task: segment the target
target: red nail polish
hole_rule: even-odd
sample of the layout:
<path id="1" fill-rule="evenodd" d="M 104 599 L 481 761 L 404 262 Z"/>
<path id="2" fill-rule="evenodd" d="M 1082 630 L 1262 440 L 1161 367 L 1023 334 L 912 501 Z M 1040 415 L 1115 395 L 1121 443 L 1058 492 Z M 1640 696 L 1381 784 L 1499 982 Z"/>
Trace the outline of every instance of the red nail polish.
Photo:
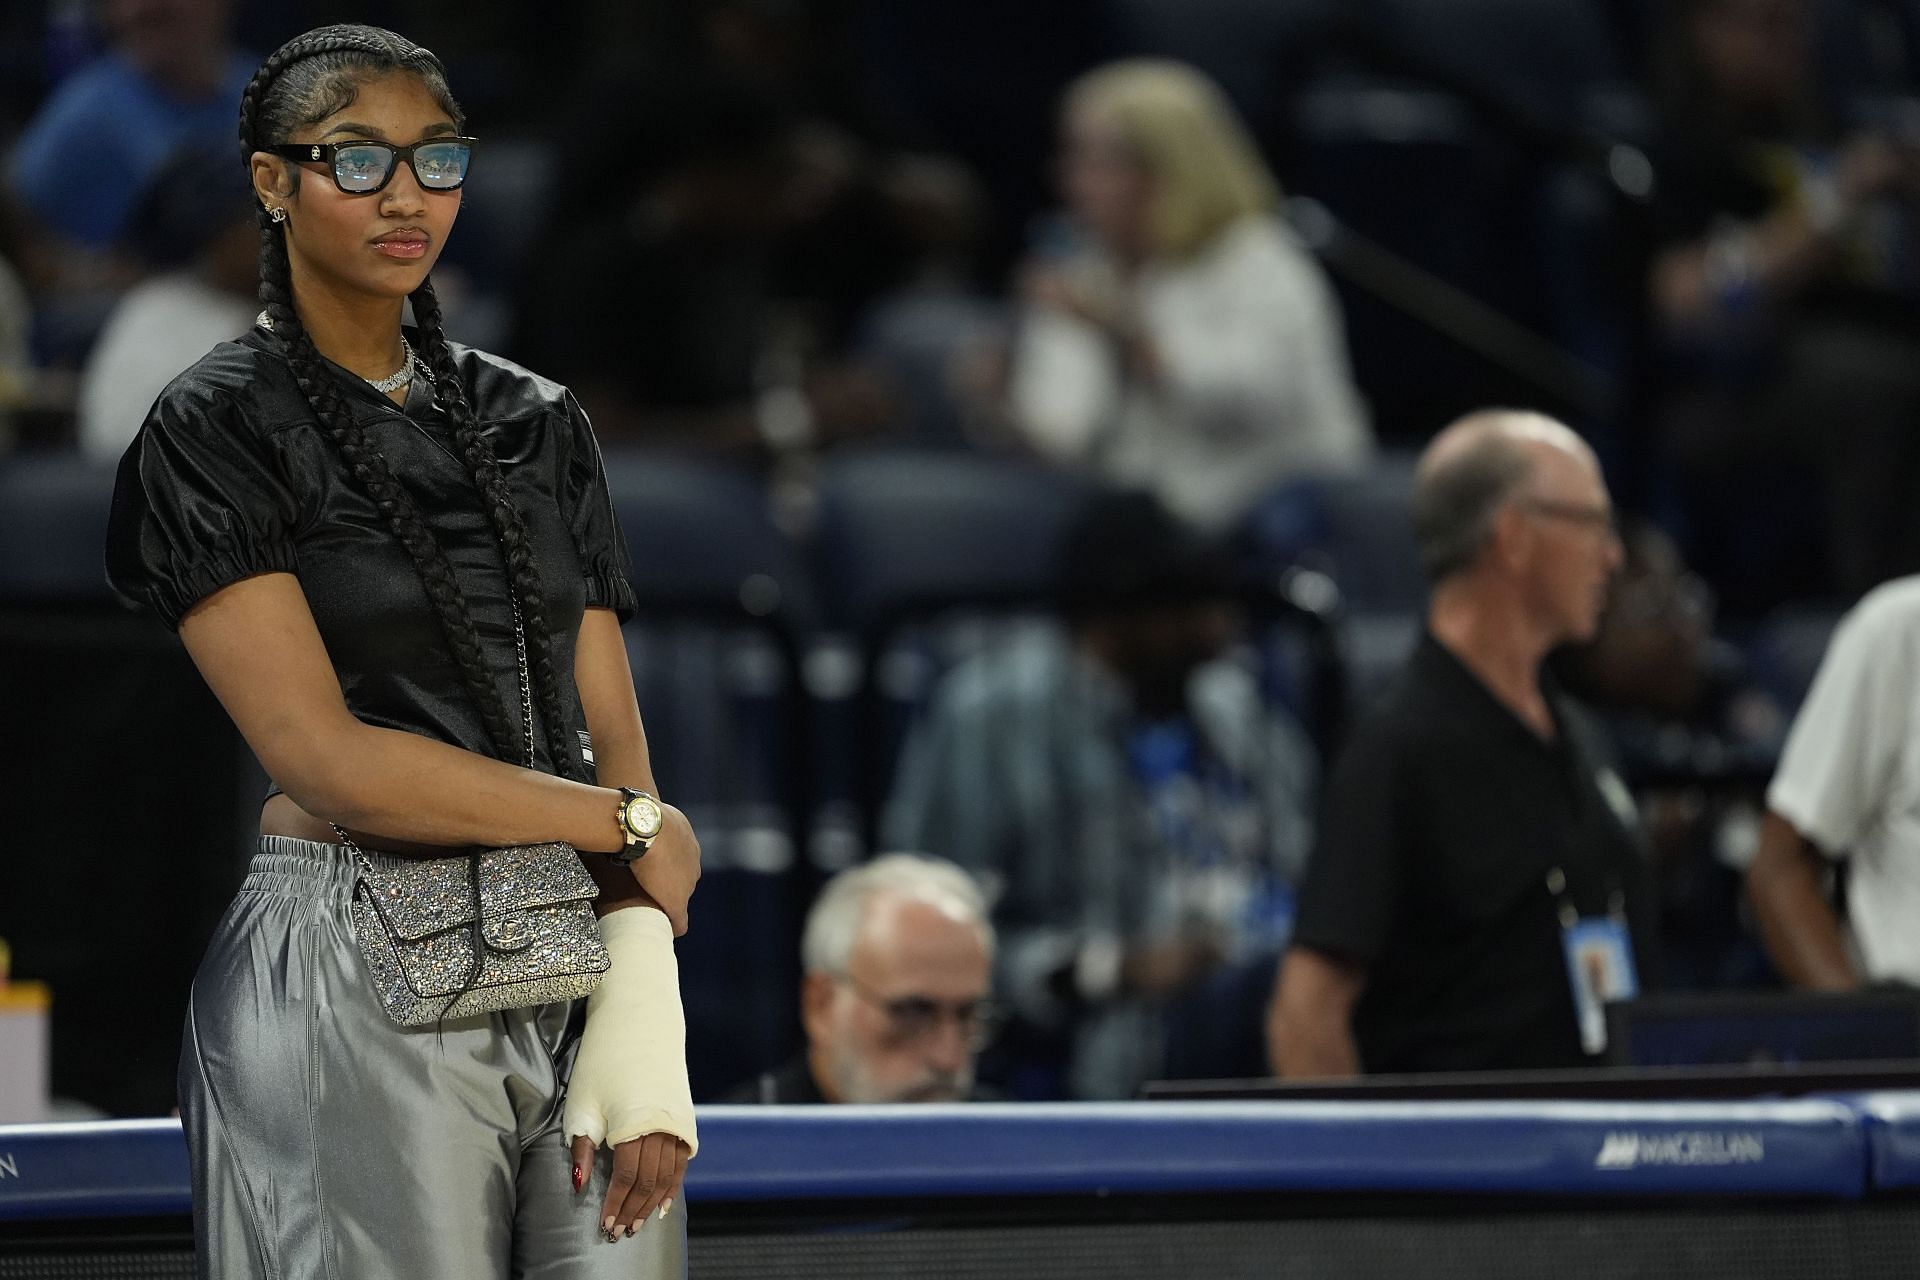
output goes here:
<path id="1" fill-rule="evenodd" d="M 572 1167 L 572 1184 L 573 1190 L 576 1194 L 581 1191 L 586 1179 L 586 1174 L 583 1167 L 577 1164 Z"/>

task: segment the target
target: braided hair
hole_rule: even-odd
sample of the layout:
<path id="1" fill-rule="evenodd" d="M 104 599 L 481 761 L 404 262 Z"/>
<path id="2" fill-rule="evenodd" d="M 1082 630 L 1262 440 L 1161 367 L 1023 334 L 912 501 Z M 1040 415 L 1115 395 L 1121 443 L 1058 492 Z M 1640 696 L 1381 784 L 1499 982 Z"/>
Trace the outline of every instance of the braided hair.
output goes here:
<path id="1" fill-rule="evenodd" d="M 411 559 L 497 757 L 512 762 L 520 757 L 519 733 L 492 679 L 469 608 L 450 563 L 376 445 L 353 419 L 338 384 L 296 314 L 284 229 L 260 207 L 259 290 L 271 331 L 280 341 L 301 391 L 361 488 L 368 494 Z M 429 278 L 409 295 L 423 357 L 437 398 L 449 420 L 458 452 L 483 502 L 505 560 L 512 599 L 523 622 L 532 690 L 549 757 L 560 776 L 588 780 L 568 740 L 542 582 L 524 520 L 478 423 L 442 326 L 440 306 Z M 458 127 L 465 121 L 448 87 L 443 66 L 431 52 L 388 30 L 345 23 L 316 29 L 283 44 L 256 72 L 241 98 L 239 135 L 243 163 L 251 166 L 252 153 L 288 141 L 295 130 L 317 122 L 351 104 L 365 78 L 397 71 L 413 74 Z M 302 170 L 290 165 L 291 180 L 297 189 Z"/>

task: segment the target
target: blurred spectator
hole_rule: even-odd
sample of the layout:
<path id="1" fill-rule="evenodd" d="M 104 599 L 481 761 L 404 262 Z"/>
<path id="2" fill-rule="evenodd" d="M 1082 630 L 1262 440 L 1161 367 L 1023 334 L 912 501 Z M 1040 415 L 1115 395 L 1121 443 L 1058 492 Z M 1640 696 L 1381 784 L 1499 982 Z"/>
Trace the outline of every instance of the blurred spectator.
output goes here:
<path id="1" fill-rule="evenodd" d="M 909 225 L 925 219 L 978 221 L 980 199 L 972 176 L 954 162 L 898 152 L 896 132 L 875 117 L 862 98 L 846 37 L 844 7 L 791 0 L 688 0 L 665 8 L 664 36 L 687 49 L 693 65 L 703 77 L 753 86 L 791 121 L 789 222 L 779 239 L 772 269 L 778 296 L 805 305 L 808 321 L 832 348 L 843 344 L 865 307 L 916 268 L 926 228 Z M 969 225 L 961 233 L 971 239 L 979 230 Z"/>
<path id="2" fill-rule="evenodd" d="M 981 184 L 967 168 L 946 157 L 922 154 L 893 156 L 876 177 L 891 215 L 899 224 L 908 255 L 882 295 L 869 301 L 858 317 L 853 349 L 886 379 L 898 399 L 900 438 L 933 445 L 977 443 L 981 431 L 975 416 L 1005 376 L 1007 305 L 980 285 L 981 250 L 989 217 Z"/>
<path id="3" fill-rule="evenodd" d="M 1852 989 L 1874 980 L 1920 985 L 1920 689 L 1920 578 L 1905 578 L 1876 589 L 1851 612 L 1837 629 L 1809 696 L 1798 714 L 1770 789 L 1758 854 L 1747 875 L 1751 901 L 1769 952 L 1781 974 L 1794 986 L 1830 990 Z M 1848 929 L 1824 890 L 1834 867 L 1845 863 Z"/>
<path id="4" fill-rule="evenodd" d="M 1785 733 L 1785 713 L 1773 696 L 1756 688 L 1737 649 L 1714 635 L 1715 597 L 1708 584 L 1688 567 L 1673 539 L 1654 525 L 1637 519 L 1621 522 L 1622 564 L 1594 638 L 1555 653 L 1553 669 L 1570 693 L 1603 716 L 1625 759 L 1654 771 L 1686 767 L 1709 755 L 1716 761 L 1762 758 L 1778 750 Z"/>
<path id="5" fill-rule="evenodd" d="M 838 874 L 826 885 L 810 910 L 803 937 L 802 1018 L 808 1043 L 805 1057 L 764 1075 L 734 1095 L 730 1101 L 769 1103 L 879 1103 L 961 1101 L 975 1096 L 974 1057 L 992 1027 L 990 991 L 994 936 L 979 887 L 959 868 L 945 861 L 895 853 Z"/>
<path id="6" fill-rule="evenodd" d="M 1493 412 L 1473 415 L 1444 430 L 1424 453 L 1415 482 L 1414 518 L 1423 560 L 1434 582 L 1426 634 L 1389 692 L 1357 727 L 1336 768 L 1268 1026 L 1274 1069 L 1286 1076 L 1568 1067 L 1591 1063 L 1604 1044 L 1603 1002 L 1636 994 L 1635 975 L 1652 980 L 1656 938 L 1652 887 L 1624 784 L 1596 760 L 1590 733 L 1541 666 L 1555 646 L 1593 637 L 1620 554 L 1606 488 L 1592 453 L 1570 429 L 1536 414 Z"/>
<path id="7" fill-rule="evenodd" d="M 1357 469 L 1371 453 L 1370 432 L 1350 376 L 1336 299 L 1316 264 L 1277 218 L 1278 189 L 1224 95 L 1200 73 L 1174 61 L 1141 60 L 1116 63 L 1086 75 L 1068 90 L 1063 117 L 1062 183 L 1072 224 L 1066 244 L 1042 246 L 1021 277 L 1027 311 L 1014 353 L 1010 392 L 1014 425 L 1036 449 L 1119 482 L 1152 488 L 1181 517 L 1223 530 L 1280 481 L 1304 474 Z"/>
<path id="8" fill-rule="evenodd" d="M 1258 1018 L 1291 917 L 1292 885 L 1306 849 L 1316 773 L 1312 749 L 1295 725 L 1263 704 L 1254 675 L 1227 656 L 1242 624 L 1231 561 L 1145 494 L 1096 497 L 1065 539 L 1062 571 L 1070 593 L 1070 634 L 1032 630 L 948 673 L 903 754 L 885 825 L 890 842 L 946 855 L 977 872 L 996 894 L 995 918 L 1005 940 L 1000 982 L 1033 1045 L 1014 1069 L 1016 1092 L 1123 1098 L 1152 1077 L 1245 1074 L 1259 1070 Z"/>
<path id="9" fill-rule="evenodd" d="M 230 0 L 100 0 L 99 15 L 113 48 L 59 86 L 26 128 L 13 153 L 8 179 L 11 189 L 52 236 L 96 250 L 107 250 L 126 232 L 134 204 L 162 163 L 183 144 L 225 145 L 236 163 L 237 103 L 259 59 L 235 49 L 230 40 Z"/>
<path id="10" fill-rule="evenodd" d="M 986 251 L 994 274 L 1003 277 L 1022 251 L 1017 239 L 1035 216 L 1052 205 L 1047 160 L 1053 148 L 1048 129 L 1035 127 L 1055 106 L 1062 84 L 1128 49 L 1114 23 L 1113 0 L 972 0 L 964 5 L 899 3 L 895 0 L 841 0 L 834 7 L 845 13 L 854 66 L 849 81 L 858 87 L 871 115 L 910 143 L 949 151 L 983 179 L 999 219 Z"/>
<path id="11" fill-rule="evenodd" d="M 4 256 L 0 256 L 0 453 L 4 453 L 12 443 L 14 431 L 12 419 L 16 411 L 29 401 L 32 372 L 29 345 L 32 315 L 29 298 L 19 276 Z"/>
<path id="12" fill-rule="evenodd" d="M 1686 988 L 1750 986 L 1767 982 L 1770 970 L 1740 909 L 1740 882 L 1752 855 L 1762 789 L 1784 738 L 1788 718 L 1777 693 L 1762 687 L 1739 648 L 1714 635 L 1714 597 L 1707 585 L 1687 567 L 1672 539 L 1651 524 L 1629 521 L 1622 530 L 1624 561 L 1594 639 L 1558 651 L 1550 667 L 1567 692 L 1595 711 L 1624 776 L 1634 786 L 1659 885 L 1664 960 L 1672 984 Z"/>
<path id="13" fill-rule="evenodd" d="M 555 219 L 538 241 L 520 299 L 514 355 L 572 386 L 606 440 L 755 452 L 868 433 L 884 425 L 891 409 L 878 379 L 817 349 L 816 335 L 782 311 L 772 275 L 776 246 L 808 208 L 793 119 L 765 92 L 738 80 L 616 74 L 586 94 L 580 138 L 563 146 L 563 182 Z"/>
<path id="14" fill-rule="evenodd" d="M 132 440 L 158 394 L 177 375 L 219 343 L 238 337 L 249 328 L 257 311 L 258 234 L 251 190 L 231 147 L 186 149 L 162 166 L 137 205 L 127 243 L 153 275 L 129 290 L 112 312 L 83 369 L 79 397 L 79 434 L 82 451 L 97 459 L 117 459 Z"/>
<path id="15" fill-rule="evenodd" d="M 1666 136 L 1659 150 L 1650 298 L 1666 354 L 1663 443 L 1682 473 L 1701 566 L 1744 608 L 1778 603 L 1779 593 L 1835 581 L 1851 595 L 1920 564 L 1920 507 L 1911 500 L 1920 474 L 1920 311 L 1920 267 L 1913 202 L 1920 193 L 1920 152 L 1913 137 L 1850 128 L 1822 105 L 1813 77 L 1812 6 L 1803 0 L 1674 0 L 1659 51 Z M 1792 572 L 1799 547 L 1825 542 L 1824 562 Z"/>

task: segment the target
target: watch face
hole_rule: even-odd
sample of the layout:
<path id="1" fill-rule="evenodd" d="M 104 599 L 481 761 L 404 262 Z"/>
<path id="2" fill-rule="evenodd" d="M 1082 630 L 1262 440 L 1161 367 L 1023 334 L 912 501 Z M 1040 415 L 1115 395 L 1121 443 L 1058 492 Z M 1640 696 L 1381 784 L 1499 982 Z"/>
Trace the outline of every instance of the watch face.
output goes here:
<path id="1" fill-rule="evenodd" d="M 664 816 L 661 807 L 650 798 L 642 796 L 634 799 L 628 807 L 628 821 L 635 834 L 642 839 L 652 839 L 658 835 L 663 825 Z"/>

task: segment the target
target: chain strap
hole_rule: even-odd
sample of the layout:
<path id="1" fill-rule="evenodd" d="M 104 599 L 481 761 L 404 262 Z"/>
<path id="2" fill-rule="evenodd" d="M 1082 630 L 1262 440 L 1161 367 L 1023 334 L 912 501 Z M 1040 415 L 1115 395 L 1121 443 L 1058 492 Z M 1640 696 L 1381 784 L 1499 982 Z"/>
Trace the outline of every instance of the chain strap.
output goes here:
<path id="1" fill-rule="evenodd" d="M 532 731 L 533 727 L 533 717 L 529 662 L 525 632 L 518 603 L 509 586 L 508 595 L 513 617 L 519 686 L 521 698 L 522 724 L 526 750 L 526 768 L 535 769 L 535 749 Z"/>

